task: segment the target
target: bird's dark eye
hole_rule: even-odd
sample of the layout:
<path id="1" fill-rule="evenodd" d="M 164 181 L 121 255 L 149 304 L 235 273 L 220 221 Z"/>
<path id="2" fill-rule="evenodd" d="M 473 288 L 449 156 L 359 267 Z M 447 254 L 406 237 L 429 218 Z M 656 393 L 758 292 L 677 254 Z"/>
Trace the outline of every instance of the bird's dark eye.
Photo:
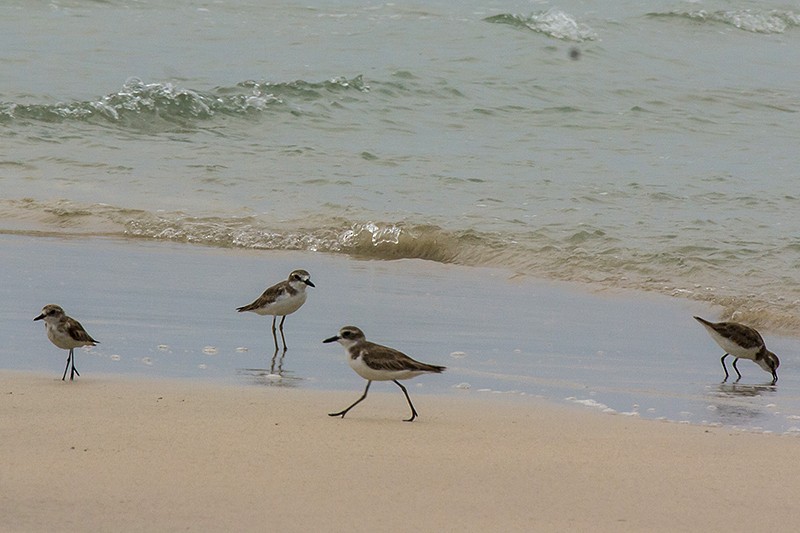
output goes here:
<path id="1" fill-rule="evenodd" d="M 351 335 L 349 331 L 346 331 L 342 333 L 342 337 L 347 338 Z"/>

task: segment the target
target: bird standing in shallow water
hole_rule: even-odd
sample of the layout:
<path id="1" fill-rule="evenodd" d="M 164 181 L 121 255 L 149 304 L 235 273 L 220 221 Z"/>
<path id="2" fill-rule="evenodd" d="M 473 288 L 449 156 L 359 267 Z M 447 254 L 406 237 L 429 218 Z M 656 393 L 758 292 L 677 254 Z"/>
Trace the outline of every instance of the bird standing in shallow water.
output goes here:
<path id="1" fill-rule="evenodd" d="M 237 308 L 237 312 L 253 312 L 260 315 L 273 315 L 272 330 L 276 353 L 278 349 L 278 344 L 276 332 L 276 322 L 277 316 L 282 316 L 279 327 L 285 353 L 287 349 L 283 327 L 286 316 L 296 311 L 305 303 L 307 295 L 305 291 L 306 287 L 316 287 L 310 280 L 310 276 L 307 271 L 299 269 L 293 271 L 286 280 L 267 288 L 260 297 L 250 304 Z"/>
<path id="2" fill-rule="evenodd" d="M 94 346 L 99 343 L 90 336 L 78 321 L 66 315 L 64 311 L 59 305 L 49 304 L 43 307 L 41 314 L 34 318 L 34 321 L 44 320 L 46 327 L 46 332 L 49 339 L 53 344 L 62 349 L 69 350 L 66 367 L 61 381 L 64 381 L 71 363 L 70 381 L 74 380 L 75 375 L 80 376 L 74 364 L 74 348 L 84 346 Z"/>
<path id="3" fill-rule="evenodd" d="M 778 357 L 766 348 L 764 340 L 758 332 L 754 329 L 736 322 L 725 322 L 713 323 L 696 316 L 693 317 L 704 326 L 710 335 L 721 348 L 726 352 L 720 360 L 725 372 L 725 382 L 729 376 L 724 360 L 729 355 L 735 356 L 733 367 L 738 376 L 737 382 L 742 378 L 737 366 L 737 361 L 741 358 L 752 360 L 773 377 L 772 384 L 776 383 L 778 379 L 776 371 L 780 364 Z"/>
<path id="4" fill-rule="evenodd" d="M 367 384 L 363 394 L 358 400 L 342 411 L 335 413 L 330 413 L 329 416 L 345 416 L 349 410 L 366 398 L 369 389 L 372 381 L 392 381 L 401 388 L 406 398 L 412 413 L 412 417 L 403 421 L 412 422 L 418 415 L 411 401 L 406 389 L 398 380 L 409 379 L 424 373 L 440 373 L 447 368 L 419 362 L 397 350 L 367 341 L 364 334 L 359 328 L 352 326 L 346 326 L 341 328 L 338 335 L 325 339 L 324 344 L 337 341 L 344 346 L 348 354 L 348 362 L 351 368 L 363 378 L 367 380 Z"/>

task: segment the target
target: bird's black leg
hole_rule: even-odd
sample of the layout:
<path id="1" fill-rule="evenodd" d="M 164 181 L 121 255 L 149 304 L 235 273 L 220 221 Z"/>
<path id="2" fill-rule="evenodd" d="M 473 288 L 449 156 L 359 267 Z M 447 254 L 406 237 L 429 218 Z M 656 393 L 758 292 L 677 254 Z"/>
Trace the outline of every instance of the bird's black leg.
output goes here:
<path id="1" fill-rule="evenodd" d="M 409 422 L 413 421 L 418 415 L 412 403 L 405 387 L 397 380 L 393 380 L 395 384 L 399 386 L 403 392 L 407 400 L 412 412 L 412 416 L 408 419 L 404 419 L 404 421 Z"/>
<path id="2" fill-rule="evenodd" d="M 778 379 L 778 377 L 775 369 L 773 367 L 772 370 L 773 380 L 771 384 L 771 385 L 775 385 Z"/>
<path id="3" fill-rule="evenodd" d="M 282 368 L 283 362 L 285 356 L 286 350 L 282 351 L 280 356 L 279 356 L 276 370 L 272 373 L 282 376 L 283 374 Z"/>
<path id="4" fill-rule="evenodd" d="M 272 329 L 273 338 L 276 350 L 278 349 L 278 343 L 276 333 L 276 323 L 277 315 L 273 316 Z"/>
<path id="5" fill-rule="evenodd" d="M 723 367 L 725 373 L 725 377 L 723 381 L 723 383 L 727 381 L 729 377 L 729 374 L 726 367 L 725 362 L 725 358 L 730 354 L 725 353 L 721 358 L 720 360 Z"/>
<path id="6" fill-rule="evenodd" d="M 71 366 L 70 377 L 70 381 L 73 381 L 75 376 L 80 376 L 80 375 L 75 367 L 74 360 L 74 349 L 70 349 L 64 374 L 62 377 L 62 381 L 64 381 L 66 376 L 67 371 Z"/>
<path id="7" fill-rule="evenodd" d="M 738 382 L 742 377 L 737 367 L 737 363 L 739 359 L 740 358 L 735 358 L 733 363 L 733 367 L 736 372 L 738 376 L 738 379 L 735 381 Z"/>
<path id="8" fill-rule="evenodd" d="M 285 319 L 286 319 L 286 315 L 285 314 L 280 322 L 279 326 L 282 342 L 283 340 L 284 352 L 287 350 L 283 327 Z"/>
<path id="9" fill-rule="evenodd" d="M 271 361 L 270 370 L 270 374 L 275 374 L 275 370 L 278 352 L 279 351 L 277 346 L 276 345 Z"/>
<path id="10" fill-rule="evenodd" d="M 69 369 L 73 354 L 73 350 L 71 349 L 70 348 L 66 362 L 64 373 L 62 377 L 62 381 L 65 381 L 65 379 L 68 369 Z"/>
<path id="11" fill-rule="evenodd" d="M 335 413 L 331 413 L 328 415 L 332 417 L 339 416 L 344 417 L 349 410 L 362 401 L 367 397 L 367 394 L 371 384 L 371 379 L 367 383 L 367 384 L 363 394 L 358 400 L 348 407 L 342 411 Z"/>

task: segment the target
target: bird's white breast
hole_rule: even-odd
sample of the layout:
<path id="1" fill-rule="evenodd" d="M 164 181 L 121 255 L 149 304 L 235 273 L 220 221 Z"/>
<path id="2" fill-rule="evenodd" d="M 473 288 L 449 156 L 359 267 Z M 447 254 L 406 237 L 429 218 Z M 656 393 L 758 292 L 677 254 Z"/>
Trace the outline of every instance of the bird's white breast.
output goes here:
<path id="1" fill-rule="evenodd" d="M 307 295 L 305 291 L 300 291 L 292 295 L 285 293 L 280 296 L 276 301 L 260 308 L 254 310 L 255 313 L 262 315 L 271 315 L 284 316 L 292 313 L 298 310 L 304 303 L 306 301 Z"/>
<path id="2" fill-rule="evenodd" d="M 58 324 L 46 323 L 46 330 L 48 338 L 56 347 L 63 349 L 71 349 L 87 345 L 86 342 L 73 339 L 64 328 L 60 328 Z"/>

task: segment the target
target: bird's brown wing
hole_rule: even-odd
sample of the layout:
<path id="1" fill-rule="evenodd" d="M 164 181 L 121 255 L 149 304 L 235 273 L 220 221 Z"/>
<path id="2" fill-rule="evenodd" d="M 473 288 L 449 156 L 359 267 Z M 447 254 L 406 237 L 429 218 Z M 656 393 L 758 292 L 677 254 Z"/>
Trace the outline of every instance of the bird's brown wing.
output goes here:
<path id="1" fill-rule="evenodd" d="M 92 338 L 86 331 L 78 321 L 69 317 L 65 317 L 66 324 L 64 325 L 67 332 L 73 339 L 93 345 L 100 343 Z"/>
<path id="2" fill-rule="evenodd" d="M 285 282 L 281 282 L 266 289 L 259 298 L 247 305 L 237 308 L 237 311 L 242 312 L 251 311 L 259 308 L 265 305 L 278 301 L 284 294 L 289 295 L 288 289 L 291 287 Z"/>
<path id="3" fill-rule="evenodd" d="M 439 373 L 446 369 L 445 367 L 427 364 L 415 360 L 401 352 L 392 348 L 368 342 L 365 347 L 369 350 L 361 350 L 362 361 L 369 367 L 375 370 L 398 371 L 413 371 L 432 372 Z"/>

